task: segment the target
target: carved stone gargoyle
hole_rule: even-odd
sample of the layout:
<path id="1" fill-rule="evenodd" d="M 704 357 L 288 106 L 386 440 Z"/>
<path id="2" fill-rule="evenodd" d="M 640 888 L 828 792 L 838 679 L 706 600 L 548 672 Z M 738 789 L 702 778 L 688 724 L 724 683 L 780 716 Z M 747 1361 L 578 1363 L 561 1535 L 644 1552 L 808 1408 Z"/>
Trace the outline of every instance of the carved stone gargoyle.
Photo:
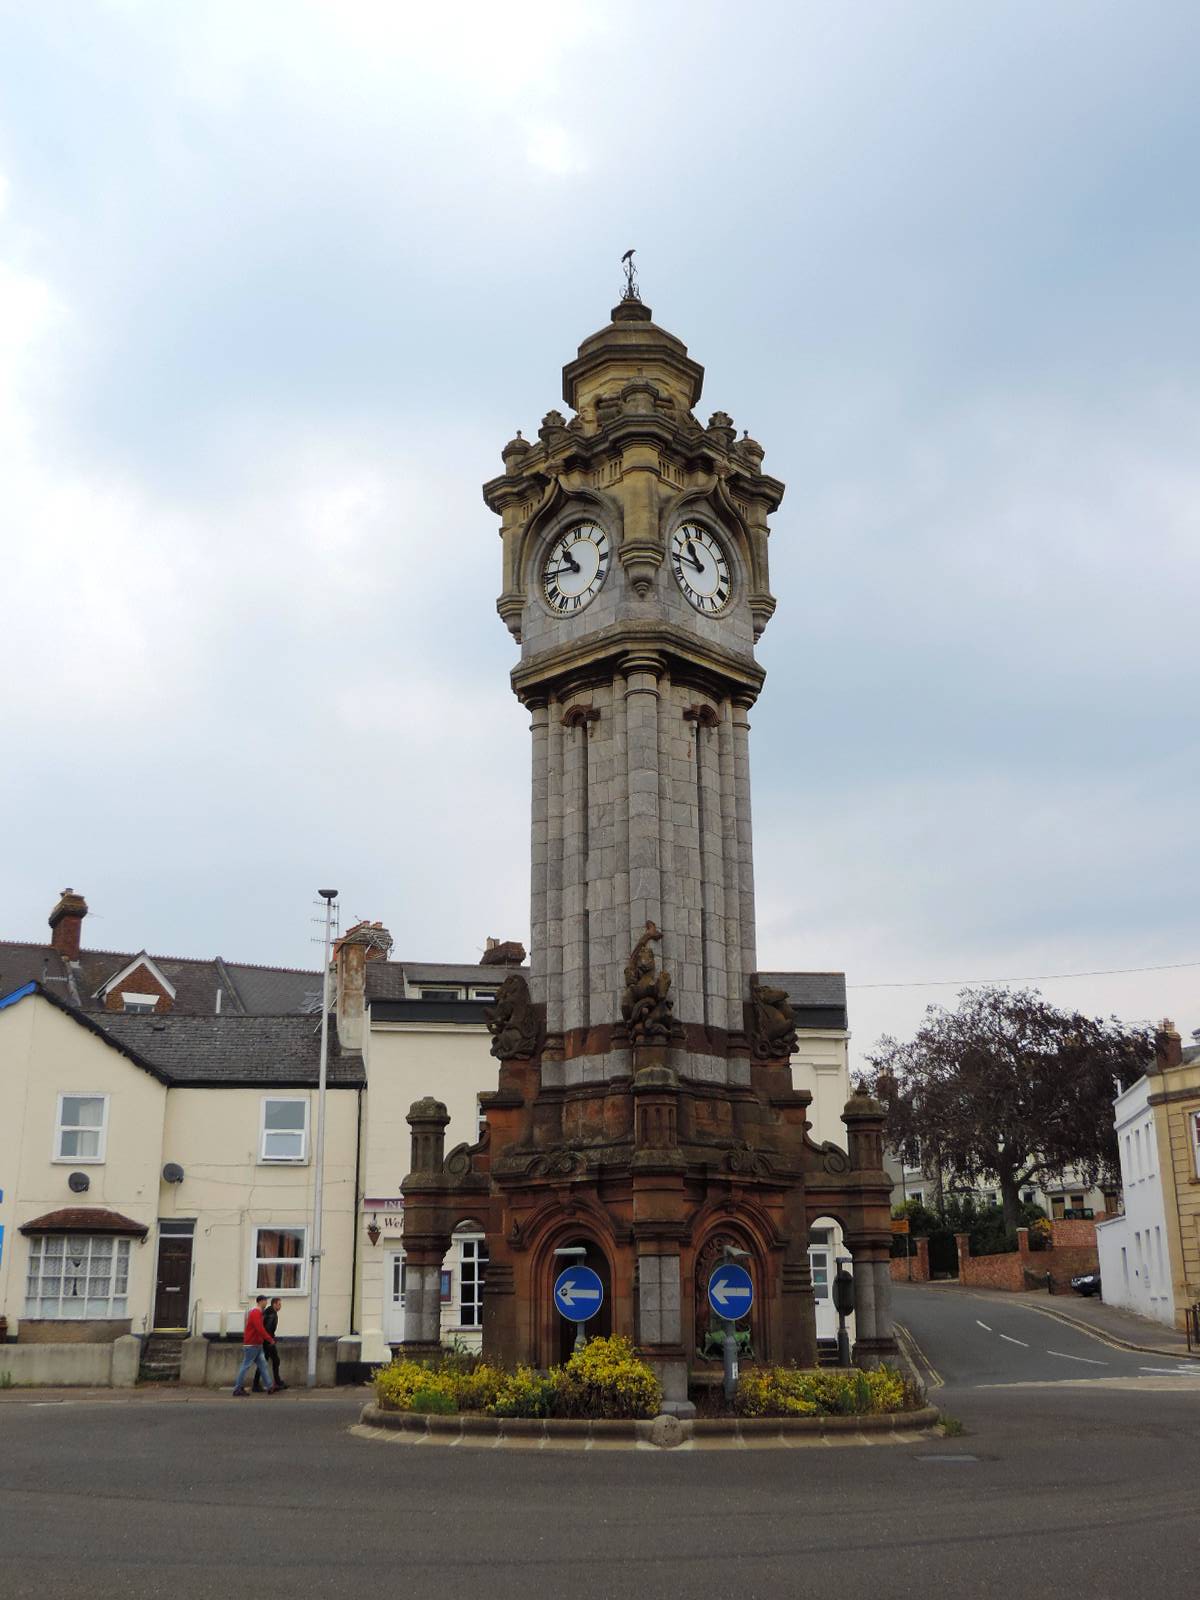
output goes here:
<path id="1" fill-rule="evenodd" d="M 541 1021 L 539 1013 L 530 995 L 526 981 L 520 974 L 510 973 L 500 985 L 493 1006 L 484 1009 L 484 1018 L 492 1035 L 491 1054 L 500 1060 L 531 1057 L 537 1053 L 541 1040 Z"/>
<path id="2" fill-rule="evenodd" d="M 751 1041 L 753 1054 L 757 1059 L 770 1060 L 788 1057 L 796 1050 L 798 1042 L 792 1007 L 786 991 L 758 983 L 751 983 L 753 1022 Z"/>
<path id="3" fill-rule="evenodd" d="M 627 1025 L 630 1039 L 633 1044 L 670 1037 L 673 1002 L 667 995 L 672 981 L 669 973 L 657 971 L 652 943 L 661 939 L 661 933 L 653 922 L 647 922 L 645 931 L 634 947 L 624 971 L 625 986 L 621 1002 L 622 1015 Z"/>

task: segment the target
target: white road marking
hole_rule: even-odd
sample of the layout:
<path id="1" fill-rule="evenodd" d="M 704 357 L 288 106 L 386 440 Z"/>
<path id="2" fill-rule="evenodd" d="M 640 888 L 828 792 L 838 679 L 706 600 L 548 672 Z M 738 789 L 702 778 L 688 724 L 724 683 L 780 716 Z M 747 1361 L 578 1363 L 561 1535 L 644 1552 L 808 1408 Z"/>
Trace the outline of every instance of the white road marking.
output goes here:
<path id="1" fill-rule="evenodd" d="M 1107 1366 L 1107 1362 L 1099 1361 L 1089 1358 L 1084 1358 L 1057 1351 L 1048 1350 L 1047 1353 L 1063 1359 L 1069 1359 L 1081 1363 L 1094 1365 Z"/>
<path id="2" fill-rule="evenodd" d="M 1001 1333 L 1000 1336 L 1002 1339 L 1020 1346 L 1024 1348 L 1030 1348 L 1026 1342 Z"/>
<path id="3" fill-rule="evenodd" d="M 987 1324 L 978 1319 L 976 1319 L 978 1325 L 986 1331 L 994 1331 Z"/>
<path id="4" fill-rule="evenodd" d="M 1200 1374 L 1187 1367 L 1179 1366 L 1170 1368 L 1160 1367 L 1140 1366 L 1139 1371 L 1150 1374 L 1176 1376 L 1180 1375 L 1193 1376 L 1200 1376 Z"/>

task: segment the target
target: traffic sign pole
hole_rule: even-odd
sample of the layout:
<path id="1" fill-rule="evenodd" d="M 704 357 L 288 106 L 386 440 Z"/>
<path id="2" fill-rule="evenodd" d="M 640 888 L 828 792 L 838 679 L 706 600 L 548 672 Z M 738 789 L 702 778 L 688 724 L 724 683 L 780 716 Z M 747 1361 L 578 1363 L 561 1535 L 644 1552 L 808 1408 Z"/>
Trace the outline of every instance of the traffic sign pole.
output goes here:
<path id="1" fill-rule="evenodd" d="M 710 1274 L 707 1293 L 710 1306 L 723 1328 L 723 1391 L 726 1399 L 731 1400 L 736 1392 L 738 1377 L 736 1318 L 748 1314 L 753 1304 L 753 1282 L 748 1272 L 736 1262 L 738 1257 L 745 1258 L 748 1253 L 725 1246 L 722 1263 Z"/>
<path id="2" fill-rule="evenodd" d="M 567 1267 L 558 1276 L 554 1285 L 553 1296 L 556 1308 L 564 1319 L 577 1325 L 574 1351 L 580 1351 L 586 1343 L 585 1324 L 601 1310 L 604 1297 L 602 1280 L 591 1268 L 579 1264 Z"/>

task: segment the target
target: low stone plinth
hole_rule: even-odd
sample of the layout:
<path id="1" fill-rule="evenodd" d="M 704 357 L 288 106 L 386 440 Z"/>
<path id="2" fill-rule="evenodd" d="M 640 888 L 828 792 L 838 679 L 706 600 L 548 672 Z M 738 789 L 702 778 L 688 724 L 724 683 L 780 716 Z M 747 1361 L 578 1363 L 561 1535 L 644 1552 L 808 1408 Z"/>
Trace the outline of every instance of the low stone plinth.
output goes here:
<path id="1" fill-rule="evenodd" d="M 936 1406 L 906 1412 L 848 1416 L 776 1418 L 708 1418 L 684 1419 L 664 1414 L 649 1420 L 528 1419 L 497 1418 L 470 1413 L 447 1416 L 384 1409 L 372 1402 L 364 1406 L 356 1432 L 365 1437 L 399 1436 L 412 1443 L 528 1448 L 752 1448 L 855 1443 L 912 1442 L 934 1428 L 941 1419 Z"/>

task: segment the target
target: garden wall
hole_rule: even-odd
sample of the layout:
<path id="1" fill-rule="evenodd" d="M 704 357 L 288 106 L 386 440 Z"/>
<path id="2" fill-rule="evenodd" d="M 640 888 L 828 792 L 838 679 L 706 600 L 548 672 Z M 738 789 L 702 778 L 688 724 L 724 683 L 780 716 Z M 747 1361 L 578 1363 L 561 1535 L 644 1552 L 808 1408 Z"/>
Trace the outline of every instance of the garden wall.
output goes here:
<path id="1" fill-rule="evenodd" d="M 913 1253 L 908 1258 L 894 1257 L 890 1259 L 890 1275 L 893 1282 L 915 1282 L 926 1283 L 930 1281 L 929 1251 L 929 1243 L 927 1238 L 922 1237 L 908 1240 Z"/>
<path id="2" fill-rule="evenodd" d="M 1098 1269 L 1099 1262 L 1094 1221 L 1070 1220 L 1052 1223 L 1052 1248 L 1036 1251 L 1029 1250 L 1029 1229 L 1017 1228 L 1018 1250 L 1004 1254 L 975 1257 L 971 1256 L 969 1235 L 955 1235 L 959 1257 L 959 1282 L 964 1285 L 1017 1292 L 1027 1287 L 1026 1274 L 1043 1281 L 1049 1273 L 1055 1288 L 1068 1288 L 1072 1276 Z"/>

